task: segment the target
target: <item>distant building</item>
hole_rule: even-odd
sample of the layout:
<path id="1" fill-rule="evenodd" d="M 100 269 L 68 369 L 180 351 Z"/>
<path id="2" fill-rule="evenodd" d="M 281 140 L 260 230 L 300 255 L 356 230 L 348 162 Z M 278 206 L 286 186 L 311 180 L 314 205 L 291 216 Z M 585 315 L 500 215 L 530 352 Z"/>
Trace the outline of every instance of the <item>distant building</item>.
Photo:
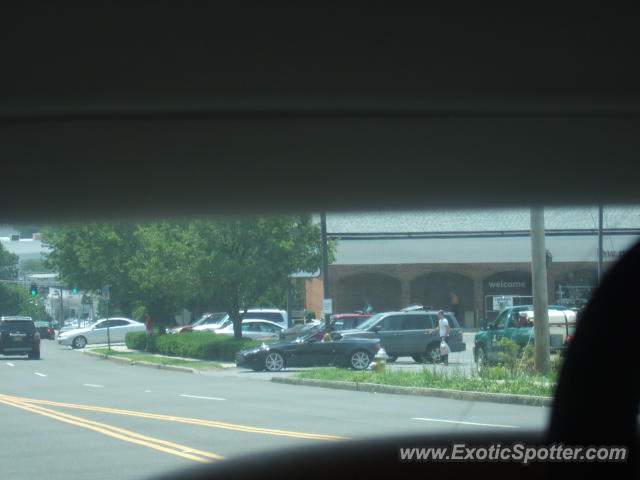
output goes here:
<path id="1" fill-rule="evenodd" d="M 393 310 L 415 303 L 438 308 L 453 308 L 451 293 L 455 294 L 459 319 L 465 327 L 476 327 L 495 317 L 501 305 L 532 303 L 531 271 L 530 209 L 463 210 L 446 210 L 327 214 L 327 230 L 330 237 L 338 240 L 336 260 L 330 267 L 330 288 L 334 313 L 361 310 L 364 300 L 369 299 L 376 311 Z M 545 208 L 546 248 L 549 254 L 548 290 L 550 304 L 561 304 L 571 307 L 579 307 L 585 304 L 597 282 L 598 242 L 598 207 Z M 603 261 L 607 267 L 640 239 L 640 207 L 604 207 Z M 321 279 L 307 280 L 316 287 L 306 289 L 322 299 Z M 317 305 L 320 299 L 307 296 L 307 303 Z"/>

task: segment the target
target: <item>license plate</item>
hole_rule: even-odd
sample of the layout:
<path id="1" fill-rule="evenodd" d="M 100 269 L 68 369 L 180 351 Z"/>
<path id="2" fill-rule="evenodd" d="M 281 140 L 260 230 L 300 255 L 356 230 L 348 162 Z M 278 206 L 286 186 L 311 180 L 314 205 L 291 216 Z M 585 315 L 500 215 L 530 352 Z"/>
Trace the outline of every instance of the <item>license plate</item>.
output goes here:
<path id="1" fill-rule="evenodd" d="M 17 337 L 13 337 L 14 342 L 21 342 L 23 339 L 23 337 L 19 336 L 15 336 Z"/>

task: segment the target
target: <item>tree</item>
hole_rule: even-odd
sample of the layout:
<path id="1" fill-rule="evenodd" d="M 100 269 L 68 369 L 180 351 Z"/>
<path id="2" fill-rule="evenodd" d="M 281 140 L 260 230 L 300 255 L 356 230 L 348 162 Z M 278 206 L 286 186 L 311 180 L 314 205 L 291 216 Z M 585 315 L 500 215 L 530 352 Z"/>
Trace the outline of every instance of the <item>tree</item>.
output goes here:
<path id="1" fill-rule="evenodd" d="M 5 315 L 24 315 L 29 316 L 35 321 L 50 321 L 51 317 L 47 314 L 41 296 L 31 296 L 28 292 L 26 288 L 14 285 L 0 284 L 0 310 Z"/>
<path id="2" fill-rule="evenodd" d="M 310 216 L 291 216 L 247 218 L 239 220 L 196 221 L 190 223 L 188 231 L 192 240 L 190 256 L 199 296 L 205 300 L 223 305 L 233 321 L 235 338 L 241 338 L 241 308 L 267 301 L 275 306 L 283 306 L 286 302 L 285 293 L 289 275 L 299 270 L 316 271 L 321 263 L 321 237 L 319 227 L 311 222 Z"/>
<path id="3" fill-rule="evenodd" d="M 257 305 L 284 306 L 286 302 L 286 289 L 289 275 L 299 270 L 316 271 L 321 263 L 320 230 L 308 215 L 259 218 L 200 220 L 181 222 L 168 221 L 137 224 L 93 224 L 70 226 L 43 231 L 43 240 L 52 249 L 45 261 L 46 266 L 60 272 L 63 281 L 84 290 L 99 290 L 102 285 L 109 284 L 111 288 L 111 305 L 131 316 L 134 312 L 147 311 L 152 314 L 155 324 L 161 327 L 171 322 L 173 315 L 181 308 L 196 305 L 216 305 L 225 309 L 234 320 L 235 336 L 241 336 L 239 308 Z"/>
<path id="4" fill-rule="evenodd" d="M 139 227 L 132 223 L 90 223 L 92 224 L 75 225 L 46 229 L 43 233 L 43 243 L 52 249 L 45 259 L 45 266 L 59 273 L 61 281 L 67 285 L 72 285 L 83 290 L 99 291 L 103 285 L 110 285 L 112 313 L 119 311 L 127 315 L 131 314 L 135 303 L 139 300 L 137 286 L 131 277 L 130 271 L 139 247 L 136 233 Z"/>
<path id="5" fill-rule="evenodd" d="M 0 244 L 0 279 L 7 280 L 15 280 L 18 274 L 18 270 L 17 266 L 19 261 L 19 257 L 13 253 L 9 252 Z"/>

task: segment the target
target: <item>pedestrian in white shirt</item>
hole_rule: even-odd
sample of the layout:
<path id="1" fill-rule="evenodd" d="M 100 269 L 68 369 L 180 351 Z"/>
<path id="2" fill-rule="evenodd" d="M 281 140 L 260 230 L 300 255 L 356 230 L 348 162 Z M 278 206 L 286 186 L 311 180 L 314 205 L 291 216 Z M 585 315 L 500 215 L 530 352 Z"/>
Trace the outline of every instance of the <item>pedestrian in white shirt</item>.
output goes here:
<path id="1" fill-rule="evenodd" d="M 439 319 L 438 326 L 428 332 L 432 333 L 438 330 L 441 341 L 442 342 L 447 340 L 450 332 L 450 327 L 448 321 L 445 316 L 443 310 L 439 310 L 437 313 L 438 319 Z M 448 354 L 446 355 L 441 355 L 441 362 L 448 366 Z"/>

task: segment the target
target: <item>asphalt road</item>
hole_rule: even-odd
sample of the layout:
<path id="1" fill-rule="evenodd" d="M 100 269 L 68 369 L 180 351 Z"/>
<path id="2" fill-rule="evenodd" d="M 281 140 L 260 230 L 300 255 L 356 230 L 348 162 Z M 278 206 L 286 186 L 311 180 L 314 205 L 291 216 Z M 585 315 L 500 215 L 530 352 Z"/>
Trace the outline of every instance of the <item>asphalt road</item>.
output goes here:
<path id="1" fill-rule="evenodd" d="M 141 479 L 210 461 L 252 455 L 258 452 L 333 442 L 351 438 L 368 438 L 400 433 L 505 432 L 543 428 L 548 420 L 548 408 L 347 391 L 270 383 L 273 374 L 232 368 L 221 371 L 195 374 L 122 365 L 92 357 L 48 341 L 42 341 L 42 360 L 27 360 L 22 357 L 0 357 L 0 413 L 2 420 L 2 447 L 0 451 L 0 477 L 10 479 Z"/>

